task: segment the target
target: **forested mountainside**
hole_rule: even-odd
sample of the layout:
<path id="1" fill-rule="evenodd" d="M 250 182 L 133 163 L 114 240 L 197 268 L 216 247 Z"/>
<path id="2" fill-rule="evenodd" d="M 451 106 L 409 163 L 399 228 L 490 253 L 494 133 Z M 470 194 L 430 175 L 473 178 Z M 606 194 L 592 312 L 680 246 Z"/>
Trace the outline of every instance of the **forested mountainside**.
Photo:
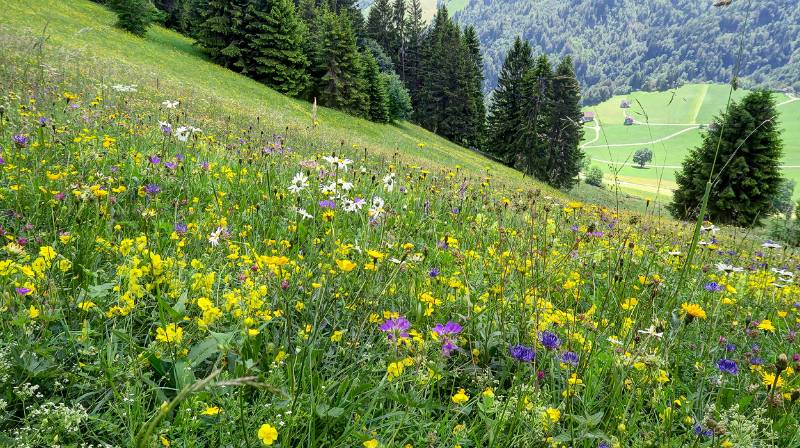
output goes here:
<path id="1" fill-rule="evenodd" d="M 494 88 L 505 55 L 518 34 L 530 42 L 535 52 L 573 55 L 586 102 L 596 102 L 617 93 L 626 93 L 631 90 L 665 90 L 685 82 L 730 82 L 741 50 L 739 75 L 742 86 L 800 90 L 800 3 L 794 0 L 735 0 L 727 7 L 714 7 L 711 0 L 484 0 L 470 2 L 455 18 L 462 24 L 476 27 L 483 48 L 486 71 L 486 92 Z"/>

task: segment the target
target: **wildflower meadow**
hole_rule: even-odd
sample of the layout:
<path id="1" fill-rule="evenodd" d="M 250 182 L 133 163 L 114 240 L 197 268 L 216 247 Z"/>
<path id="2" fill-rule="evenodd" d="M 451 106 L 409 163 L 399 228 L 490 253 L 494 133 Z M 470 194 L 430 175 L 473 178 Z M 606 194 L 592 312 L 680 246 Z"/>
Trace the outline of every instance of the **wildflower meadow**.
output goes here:
<path id="1" fill-rule="evenodd" d="M 654 212 L 637 213 L 576 201 L 533 184 L 511 184 L 472 170 L 374 152 L 349 140 L 330 147 L 267 131 L 260 118 L 193 104 L 193 98 L 171 94 L 169 85 L 38 68 L 26 47 L 0 54 L 0 236 L 0 446 L 19 447 L 798 447 L 800 289 L 794 281 L 800 260 L 794 250 L 737 229 L 705 222 L 695 242 L 692 227 Z"/>

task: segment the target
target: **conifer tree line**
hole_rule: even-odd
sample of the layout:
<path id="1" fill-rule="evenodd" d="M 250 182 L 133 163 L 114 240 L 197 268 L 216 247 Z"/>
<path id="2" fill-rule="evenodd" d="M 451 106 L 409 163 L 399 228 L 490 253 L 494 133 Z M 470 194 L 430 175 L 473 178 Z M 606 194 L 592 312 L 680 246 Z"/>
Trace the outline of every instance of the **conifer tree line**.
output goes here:
<path id="1" fill-rule="evenodd" d="M 545 55 L 534 59 L 529 45 L 518 38 L 505 63 L 488 116 L 483 93 L 483 61 L 478 35 L 473 27 L 461 28 L 450 16 L 445 6 L 440 8 L 430 24 L 424 23 L 421 0 L 376 0 L 365 19 L 353 0 L 153 0 L 165 24 L 193 37 L 212 61 L 266 84 L 280 92 L 382 123 L 406 118 L 458 144 L 492 154 L 500 160 L 558 188 L 569 188 L 576 182 L 583 155 L 578 146 L 582 136 L 579 86 L 570 57 L 565 58 L 554 68 Z M 110 0 L 116 3 L 143 4 L 151 0 Z"/>
<path id="2" fill-rule="evenodd" d="M 572 59 L 566 55 L 555 67 L 545 54 L 534 58 L 530 45 L 517 37 L 503 64 L 488 116 L 488 151 L 501 161 L 557 188 L 568 189 L 577 183 L 583 157 L 580 142 L 583 136 L 583 116 L 580 106 L 580 87 L 575 75 Z"/>

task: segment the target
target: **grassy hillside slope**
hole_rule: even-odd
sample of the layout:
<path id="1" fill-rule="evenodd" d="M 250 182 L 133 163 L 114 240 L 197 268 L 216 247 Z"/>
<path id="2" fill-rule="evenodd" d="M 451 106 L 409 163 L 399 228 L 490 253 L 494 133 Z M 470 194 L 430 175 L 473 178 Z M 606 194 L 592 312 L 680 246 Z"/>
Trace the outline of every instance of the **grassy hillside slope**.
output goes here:
<path id="1" fill-rule="evenodd" d="M 144 39 L 139 39 L 112 27 L 116 16 L 103 7 L 83 0 L 65 2 L 54 0 L 29 1 L 11 0 L 4 3 L 0 16 L 0 33 L 9 36 L 40 36 L 47 25 L 47 47 L 76 51 L 71 57 L 71 70 L 85 70 L 88 76 L 97 75 L 99 69 L 107 78 L 107 84 L 130 83 L 157 89 L 166 97 L 180 97 L 192 102 L 192 106 L 207 110 L 212 114 L 234 114 L 247 117 L 259 117 L 265 130 L 286 135 L 295 145 L 335 150 L 343 142 L 376 152 L 388 159 L 399 153 L 399 157 L 410 162 L 426 162 L 448 167 L 458 165 L 475 173 L 487 173 L 519 185 L 527 185 L 519 173 L 462 148 L 407 122 L 394 125 L 381 125 L 358 119 L 334 110 L 319 107 L 318 118 L 320 124 L 317 129 L 310 129 L 312 107 L 309 103 L 285 97 L 260 84 L 204 60 L 200 52 L 189 39 L 171 31 L 157 27 L 152 28 Z"/>

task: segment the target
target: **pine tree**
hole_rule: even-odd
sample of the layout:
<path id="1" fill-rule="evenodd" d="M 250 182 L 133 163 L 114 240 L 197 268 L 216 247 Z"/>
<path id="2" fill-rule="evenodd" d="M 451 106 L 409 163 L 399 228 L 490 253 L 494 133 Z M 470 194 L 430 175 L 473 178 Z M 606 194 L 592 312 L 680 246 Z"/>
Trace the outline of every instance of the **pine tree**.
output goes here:
<path id="1" fill-rule="evenodd" d="M 164 18 L 164 26 L 182 32 L 186 32 L 188 23 L 187 20 L 188 6 L 188 0 L 154 0 L 153 3 L 156 8 L 163 12 Z"/>
<path id="2" fill-rule="evenodd" d="M 480 49 L 480 45 L 477 34 L 473 26 L 469 26 L 464 29 L 463 42 L 466 52 L 464 60 L 465 64 L 462 74 L 466 97 L 466 105 L 463 134 L 466 145 L 482 149 L 485 135 L 486 113 L 483 94 L 483 61 Z"/>
<path id="3" fill-rule="evenodd" d="M 548 59 L 545 55 L 541 55 L 536 61 L 534 67 L 527 71 L 523 77 L 522 85 L 523 103 L 523 118 L 522 125 L 514 145 L 516 149 L 515 165 L 527 173 L 532 175 L 541 180 L 547 179 L 547 167 L 549 167 L 547 134 L 550 128 L 552 112 L 552 68 Z"/>
<path id="4" fill-rule="evenodd" d="M 686 219 L 696 217 L 709 179 L 712 183 L 706 216 L 713 222 L 747 227 L 758 224 L 769 214 L 773 200 L 778 193 L 782 182 L 780 164 L 783 146 L 777 120 L 777 112 L 772 94 L 766 91 L 756 91 L 750 93 L 739 102 L 735 102 L 715 120 L 716 125 L 710 127 L 703 136 L 702 144 L 692 150 L 683 163 L 682 170 L 676 174 L 677 189 L 669 208 L 675 218 Z"/>
<path id="5" fill-rule="evenodd" d="M 387 88 L 381 75 L 378 64 L 375 59 L 369 51 L 364 51 L 361 55 L 361 59 L 363 63 L 364 81 L 369 101 L 369 119 L 374 122 L 385 123 L 389 121 L 388 98 Z"/>
<path id="6" fill-rule="evenodd" d="M 254 78 L 285 94 L 296 96 L 304 92 L 309 81 L 307 70 L 308 62 L 304 52 L 305 40 L 305 28 L 301 21 L 296 17 L 293 2 L 289 0 L 259 0 L 251 4 L 251 13 L 246 21 L 247 41 L 247 62 L 249 66 L 246 71 Z"/>
<path id="7" fill-rule="evenodd" d="M 202 22 L 198 25 L 197 36 L 198 43 L 209 55 L 214 62 L 229 68 L 236 68 L 241 69 L 247 65 L 242 59 L 246 56 L 242 49 L 246 46 L 243 28 L 245 21 L 247 0 L 208 0 L 204 6 L 198 6 L 202 14 Z"/>
<path id="8" fill-rule="evenodd" d="M 365 92 L 360 56 L 356 44 L 356 39 L 349 22 L 347 15 L 326 11 L 321 17 L 319 27 L 319 47 L 315 54 L 315 71 L 322 74 L 316 81 L 316 92 L 321 105 L 336 108 L 358 116 L 367 116 L 369 109 L 369 99 Z"/>
<path id="9" fill-rule="evenodd" d="M 389 0 L 376 0 L 371 7 L 369 11 L 366 27 L 366 36 L 376 41 L 387 54 L 391 54 L 392 42 L 392 8 Z"/>
<path id="10" fill-rule="evenodd" d="M 137 36 L 144 36 L 152 22 L 156 19 L 158 12 L 150 0 L 112 0 L 108 3 L 112 10 L 116 12 L 118 19 L 116 26 Z"/>
<path id="11" fill-rule="evenodd" d="M 575 74 L 572 60 L 570 56 L 566 56 L 559 62 L 552 79 L 552 94 L 550 124 L 550 130 L 547 140 L 549 154 L 545 182 L 556 188 L 569 189 L 577 183 L 582 161 L 584 156 L 580 146 L 583 135 L 582 113 L 580 105 L 580 85 Z"/>
<path id="12" fill-rule="evenodd" d="M 495 89 L 493 93 L 488 120 L 489 125 L 487 150 L 506 164 L 513 164 L 516 160 L 516 148 L 515 144 L 518 138 L 517 134 L 522 127 L 524 118 L 523 109 L 523 77 L 533 65 L 533 59 L 530 45 L 517 37 L 506 57 Z"/>

